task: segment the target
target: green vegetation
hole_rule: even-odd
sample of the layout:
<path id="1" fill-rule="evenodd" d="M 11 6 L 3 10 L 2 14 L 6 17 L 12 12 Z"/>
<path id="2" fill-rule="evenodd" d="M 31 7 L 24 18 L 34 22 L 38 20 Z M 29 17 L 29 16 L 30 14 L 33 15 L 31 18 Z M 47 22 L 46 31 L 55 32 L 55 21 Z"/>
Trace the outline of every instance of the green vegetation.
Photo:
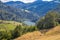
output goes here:
<path id="1" fill-rule="evenodd" d="M 11 22 L 5 21 L 0 20 L 0 40 L 13 40 L 13 39 L 18 37 L 22 35 L 27 33 L 28 32 L 32 32 L 38 29 L 36 28 L 38 27 L 32 26 L 25 26 L 21 25 L 21 22 L 20 24 L 16 22 L 10 21 Z M 20 25 L 15 25 L 18 24 Z M 13 23 L 13 24 L 12 25 L 12 23 Z"/>
<path id="2" fill-rule="evenodd" d="M 16 26 L 12 24 L 0 24 L 0 29 L 1 29 L 4 30 L 2 29 L 11 30 L 15 29 Z M 0 30 L 0 31 L 1 31 L 1 30 Z"/>
<path id="3" fill-rule="evenodd" d="M 34 21 L 34 22 L 40 17 L 36 14 L 33 14 L 33 12 L 25 12 L 29 10 L 23 10 L 23 11 L 20 9 L 11 8 L 10 6 L 5 5 L 2 3 L 0 3 L 1 4 L 0 7 L 0 20 L 1 18 L 0 23 L 0 40 L 12 40 L 22 35 L 28 33 L 26 32 L 31 32 L 35 31 L 39 29 L 39 30 L 44 29 L 49 29 L 54 27 L 60 24 L 60 10 L 59 12 L 55 11 L 51 11 L 49 12 L 37 22 L 37 27 L 35 26 L 28 26 L 24 25 L 21 23 L 21 24 L 17 22 L 22 22 L 22 21 L 27 20 Z M 9 20 L 11 22 L 6 21 L 2 21 L 5 20 Z M 14 21 L 18 21 L 16 22 L 12 22 L 12 20 Z M 57 9 L 58 9 L 58 8 L 57 7 Z M 43 30 L 43 32 L 44 32 L 44 31 Z"/>
<path id="4" fill-rule="evenodd" d="M 50 11 L 52 12 L 49 12 L 37 22 L 37 27 L 40 29 L 49 29 L 54 27 L 58 25 L 59 25 L 60 15 L 59 13 L 55 11 Z"/>
<path id="5" fill-rule="evenodd" d="M 7 22 L 9 21 L 4 21 L 0 20 L 0 40 L 11 40 L 12 38 L 12 40 L 20 36 L 29 32 L 31 32 L 35 31 L 39 29 L 39 30 L 44 29 L 49 29 L 54 27 L 60 24 L 60 16 L 59 12 L 53 11 L 51 11 L 49 12 L 37 22 L 37 27 L 35 26 L 27 26 L 17 22 L 11 22 L 13 21 Z"/>
<path id="6" fill-rule="evenodd" d="M 0 20 L 0 40 L 11 40 L 12 38 L 12 31 L 16 28 L 17 24 L 16 26 L 15 23 L 18 24 L 19 24 L 19 23 L 11 21 L 6 21 Z M 12 23 L 13 23 L 13 24 L 12 25 Z"/>
<path id="7" fill-rule="evenodd" d="M 13 32 L 13 38 L 19 37 L 20 36 L 29 32 L 37 31 L 38 30 L 36 26 L 24 26 L 18 25 L 20 26 L 17 26 Z"/>
<path id="8" fill-rule="evenodd" d="M 35 21 L 39 18 L 37 14 L 35 13 L 34 15 L 33 12 L 29 12 L 31 11 L 27 12 L 28 10 L 23 9 L 22 11 L 22 8 L 17 8 L 6 5 L 0 1 L 0 20 L 7 20 L 12 21 L 23 22 L 25 20 Z"/>

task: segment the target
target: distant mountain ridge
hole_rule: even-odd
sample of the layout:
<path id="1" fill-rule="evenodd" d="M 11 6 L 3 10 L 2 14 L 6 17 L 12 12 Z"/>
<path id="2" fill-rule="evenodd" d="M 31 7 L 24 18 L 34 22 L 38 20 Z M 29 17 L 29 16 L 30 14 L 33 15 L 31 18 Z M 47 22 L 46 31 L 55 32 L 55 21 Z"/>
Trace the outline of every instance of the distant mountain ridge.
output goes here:
<path id="1" fill-rule="evenodd" d="M 4 3 L 10 6 L 17 8 L 20 8 L 28 10 L 36 13 L 40 16 L 46 15 L 44 14 L 46 13 L 50 10 L 51 10 L 57 7 L 60 3 L 58 3 L 54 1 L 49 2 L 45 1 L 36 1 L 32 3 L 24 4 L 26 3 L 20 2 L 18 5 L 18 1 L 16 2 L 11 3 L 13 4 L 9 3 L 11 4 L 8 3 L 10 2 Z M 14 5 L 14 3 L 15 3 L 15 4 Z M 14 6 L 12 6 L 12 5 L 13 5 Z"/>
<path id="2" fill-rule="evenodd" d="M 31 21 L 39 19 L 38 18 L 37 14 L 35 15 L 31 14 L 34 13 L 27 10 L 22 9 L 18 9 L 14 7 L 9 6 L 1 2 L 0 1 L 1 6 L 0 4 L 0 19 L 5 20 L 12 20 L 20 22 L 26 20 L 30 20 Z M 30 12 L 30 13 L 29 14 L 29 12 Z"/>
<path id="3" fill-rule="evenodd" d="M 57 2 L 51 1 L 51 2 L 45 2 L 45 1 L 36 1 L 32 3 L 27 3 L 27 4 L 22 2 L 24 2 L 16 1 L 16 2 L 10 1 L 10 2 L 2 3 L 1 1 L 0 4 L 2 4 L 2 5 L 0 5 L 0 12 L 1 14 L 0 15 L 1 16 L 0 19 L 2 19 L 2 20 L 14 20 L 14 21 L 24 21 L 24 20 L 29 20 L 30 21 L 36 22 L 41 17 L 43 16 L 46 15 L 47 12 L 50 11 L 56 8 L 57 6 L 60 5 L 60 3 L 56 3 Z M 6 16 L 6 14 L 5 14 L 7 12 L 8 15 Z M 1 13 L 1 10 L 2 10 L 2 13 Z M 2 14 L 2 13 L 4 13 L 4 14 Z M 3 15 L 5 16 L 3 17 Z M 5 11 L 3 12 L 3 11 Z M 1 7 L 2 6 L 2 7 Z M 5 12 L 5 13 L 4 12 Z M 2 15 L 2 16 L 1 15 Z M 6 17 L 5 17 L 6 16 Z"/>

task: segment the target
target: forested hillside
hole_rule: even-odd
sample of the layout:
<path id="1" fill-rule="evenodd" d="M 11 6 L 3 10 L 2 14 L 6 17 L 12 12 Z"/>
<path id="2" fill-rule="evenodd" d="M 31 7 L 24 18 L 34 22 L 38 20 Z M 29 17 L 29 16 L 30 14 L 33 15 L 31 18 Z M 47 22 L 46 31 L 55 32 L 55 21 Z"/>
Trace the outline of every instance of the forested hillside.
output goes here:
<path id="1" fill-rule="evenodd" d="M 0 2 L 0 19 L 3 20 L 11 20 L 19 22 L 21 22 L 25 20 L 27 20 L 34 21 L 38 19 L 40 17 L 36 14 L 33 14 L 33 12 L 27 10 L 21 9 L 19 9 L 5 5 L 4 3 Z"/>
<path id="2" fill-rule="evenodd" d="M 59 6 L 54 9 L 48 12 L 47 13 L 46 15 L 41 18 L 40 19 L 36 24 L 36 26 L 38 30 L 38 31 L 31 32 L 21 36 L 21 37 L 16 38 L 15 40 L 60 40 L 60 6 Z"/>
<path id="3" fill-rule="evenodd" d="M 41 17 L 45 15 L 46 15 L 47 12 L 54 9 L 59 5 L 60 5 L 59 3 L 53 2 L 46 2 L 40 1 L 36 1 L 32 3 L 28 3 L 26 4 L 22 2 L 17 1 L 15 2 L 11 1 L 6 3 L 2 3 L 0 0 L 0 5 L 1 3 L 0 8 L 0 13 L 4 13 L 2 14 L 0 14 L 1 15 L 0 19 L 5 20 L 11 20 L 19 22 L 27 20 L 34 22 L 35 22 Z M 40 4 L 41 4 L 41 5 L 40 6 Z M 46 10 L 45 11 L 45 9 L 46 9 Z"/>
<path id="4" fill-rule="evenodd" d="M 19 40 L 46 40 L 44 39 L 49 40 L 51 40 L 49 39 L 54 40 L 55 39 L 56 40 L 60 40 L 60 3 L 58 3 L 54 1 L 46 2 L 48 1 L 38 1 L 40 0 L 36 1 L 32 3 L 24 3 L 19 1 L 13 2 L 15 1 L 11 1 L 4 3 L 0 1 L 0 40 L 16 40 L 14 39 Z"/>
<path id="5" fill-rule="evenodd" d="M 49 29 L 54 27 L 60 24 L 60 6 L 57 6 L 56 8 L 50 11 L 37 22 L 37 27 L 40 29 Z"/>
<path id="6" fill-rule="evenodd" d="M 57 7 L 60 3 L 54 2 L 55 1 L 47 2 L 39 0 L 37 1 L 36 1 L 32 3 L 25 3 L 18 1 L 14 2 L 12 1 L 4 3 L 5 4 L 11 7 L 17 8 L 18 9 L 22 9 L 20 8 L 33 12 L 32 14 L 36 14 L 40 17 L 44 16 L 48 11 L 52 10 Z"/>

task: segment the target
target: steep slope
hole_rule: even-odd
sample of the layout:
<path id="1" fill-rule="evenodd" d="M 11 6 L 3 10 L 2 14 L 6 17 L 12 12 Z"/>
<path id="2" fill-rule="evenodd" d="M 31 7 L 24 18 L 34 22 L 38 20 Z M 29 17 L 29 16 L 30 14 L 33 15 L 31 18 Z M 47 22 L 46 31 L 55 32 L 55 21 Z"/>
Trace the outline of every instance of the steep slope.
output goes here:
<path id="1" fill-rule="evenodd" d="M 57 26 L 54 28 L 53 28 L 46 33 L 46 35 L 53 35 L 60 34 L 60 25 L 58 26 Z M 53 31 L 52 32 L 52 30 L 53 30 Z"/>
<path id="2" fill-rule="evenodd" d="M 16 1 L 16 2 L 10 1 L 11 2 L 3 3 L 4 4 L 4 6 L 0 5 L 0 6 L 2 6 L 2 7 L 0 7 L 0 9 L 10 14 L 14 14 L 15 16 L 12 16 L 12 17 L 11 16 L 9 16 L 10 18 L 7 17 L 8 20 L 14 20 L 14 21 L 24 21 L 24 20 L 29 20 L 30 21 L 36 22 L 39 19 L 39 17 L 45 16 L 44 16 L 48 11 L 55 9 L 57 6 L 60 5 L 60 3 L 54 2 L 55 1 L 47 2 L 47 1 L 36 1 L 32 3 L 28 3 L 28 4 L 26 4 L 22 2 Z M 5 19 L 3 17 L 1 19 L 5 20 L 6 18 Z M 2 11 L 0 11 L 1 13 Z M 5 14 L 4 14 L 5 15 Z M 13 18 L 12 18 L 13 17 Z"/>
<path id="3" fill-rule="evenodd" d="M 48 11 L 52 10 L 58 6 L 60 4 L 52 1 L 50 2 L 41 1 L 37 1 L 35 2 L 30 4 L 27 8 L 27 10 L 28 10 L 38 13 L 39 16 L 41 16 L 45 15 Z"/>
<path id="4" fill-rule="evenodd" d="M 19 37 L 16 40 L 60 40 L 60 25 L 53 28 L 48 31 L 45 34 L 41 33 L 39 30 L 38 32 L 36 31 L 37 32 L 28 33 L 20 37 Z M 60 16 L 60 6 L 58 6 L 52 10 L 51 10 L 51 13 L 56 12 L 59 13 Z M 39 32 L 40 32 L 40 35 Z M 59 20 L 60 21 L 60 19 Z M 60 17 L 59 17 L 60 18 Z M 48 19 L 47 19 L 48 20 Z M 36 34 L 37 33 L 37 34 Z M 36 35 L 35 34 L 36 34 Z"/>
<path id="5" fill-rule="evenodd" d="M 60 26 L 56 26 L 55 28 L 51 29 L 45 34 L 40 33 L 40 31 L 36 31 L 31 33 L 28 33 L 20 37 L 19 37 L 16 39 L 14 40 L 60 40 Z M 53 30 L 53 31 L 52 32 L 52 30 Z"/>
<path id="6" fill-rule="evenodd" d="M 33 12 L 33 14 L 37 13 L 37 15 L 41 17 L 42 16 L 43 16 L 49 11 L 57 7 L 58 4 L 59 6 L 60 3 L 55 2 L 53 1 L 49 2 L 45 1 L 36 1 L 32 3 L 27 3 L 27 4 L 20 2 L 10 2 L 4 3 L 12 7 L 18 8 L 20 9 L 20 8 L 28 10 Z M 16 4 L 16 5 L 15 6 L 15 4 Z M 12 5 L 13 5 L 14 6 L 12 6 Z"/>
<path id="7" fill-rule="evenodd" d="M 18 8 L 8 6 L 1 2 L 0 3 L 0 19 L 5 20 L 11 20 L 20 22 L 26 20 L 34 21 L 38 19 L 39 17 L 37 14 L 33 14 L 33 12 L 27 10 L 21 9 L 16 9 Z"/>
<path id="8" fill-rule="evenodd" d="M 26 4 L 20 1 L 15 1 L 17 2 L 12 1 L 4 3 L 5 4 L 12 7 L 19 8 L 20 9 L 21 8 L 25 8 Z"/>

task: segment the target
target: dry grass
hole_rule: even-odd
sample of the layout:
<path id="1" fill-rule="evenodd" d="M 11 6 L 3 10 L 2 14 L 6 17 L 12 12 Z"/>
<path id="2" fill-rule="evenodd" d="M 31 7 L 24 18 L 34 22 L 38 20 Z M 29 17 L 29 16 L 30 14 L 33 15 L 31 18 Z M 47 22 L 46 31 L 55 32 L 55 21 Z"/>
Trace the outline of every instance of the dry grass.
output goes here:
<path id="1" fill-rule="evenodd" d="M 17 25 L 21 25 L 23 24 L 18 22 L 12 21 L 10 21 L 0 20 L 0 24 L 3 24 L 1 23 L 6 24 L 12 24 Z"/>
<path id="2" fill-rule="evenodd" d="M 16 39 L 17 40 L 32 40 L 37 39 L 42 35 L 39 31 L 35 31 L 35 32 L 28 33 Z"/>
<path id="3" fill-rule="evenodd" d="M 44 35 L 39 31 L 37 31 L 29 33 L 26 34 L 21 36 L 22 37 L 18 37 L 18 38 L 14 40 L 60 40 L 60 26 L 58 26 L 50 30 L 45 34 Z"/>
<path id="4" fill-rule="evenodd" d="M 55 34 L 60 34 L 60 26 L 56 26 L 56 27 L 50 30 L 45 34 L 48 35 L 55 35 L 53 34 L 57 35 Z"/>

